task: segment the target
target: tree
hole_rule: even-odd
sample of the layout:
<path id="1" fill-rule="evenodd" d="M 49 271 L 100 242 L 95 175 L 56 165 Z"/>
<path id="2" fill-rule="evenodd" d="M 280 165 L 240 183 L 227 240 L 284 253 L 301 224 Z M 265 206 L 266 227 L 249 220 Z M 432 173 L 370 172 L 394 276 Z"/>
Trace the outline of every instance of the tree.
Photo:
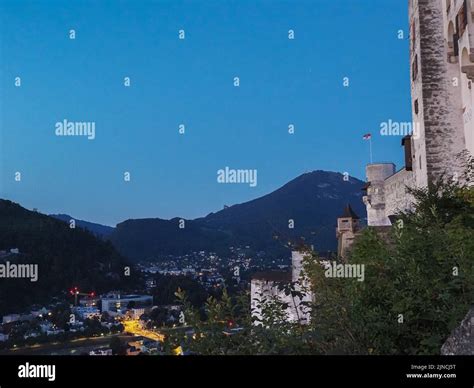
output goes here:
<path id="1" fill-rule="evenodd" d="M 458 325 L 474 299 L 474 192 L 466 187 L 459 187 L 452 182 L 438 181 L 423 189 L 410 190 L 414 200 L 414 211 L 400 214 L 399 219 L 386 236 L 373 228 L 367 228 L 356 241 L 350 255 L 349 262 L 365 265 L 365 282 L 359 282 L 349 279 L 326 279 L 319 264 L 311 264 L 311 275 L 317 302 L 313 312 L 314 329 L 322 335 L 321 345 L 328 353 L 389 354 L 439 354 L 440 347 L 453 328 Z"/>
<path id="2" fill-rule="evenodd" d="M 112 350 L 113 355 L 125 355 L 126 353 L 127 348 L 125 343 L 117 336 L 113 336 L 110 341 L 110 345 L 109 345 Z"/>
<path id="3" fill-rule="evenodd" d="M 439 354 L 442 343 L 464 316 L 474 298 L 474 190 L 441 180 L 423 189 L 410 190 L 414 200 L 414 211 L 399 214 L 398 221 L 391 227 L 381 229 L 368 227 L 356 239 L 348 259 L 349 263 L 364 265 L 366 279 L 362 282 L 355 279 L 325 277 L 325 268 L 316 254 L 307 252 L 305 271 L 310 280 L 316 300 L 311 306 L 311 321 L 309 325 L 287 322 L 284 318 L 285 305 L 275 298 L 260 305 L 262 316 L 258 325 L 252 323 L 248 293 L 231 298 L 224 289 L 221 299 L 209 298 L 205 305 L 205 316 L 204 320 L 180 289 L 176 295 L 183 306 L 185 324 L 194 328 L 194 335 L 169 335 L 164 347 L 170 351 L 179 346 L 199 354 Z M 241 331 L 227 335 L 230 320 L 240 327 Z"/>

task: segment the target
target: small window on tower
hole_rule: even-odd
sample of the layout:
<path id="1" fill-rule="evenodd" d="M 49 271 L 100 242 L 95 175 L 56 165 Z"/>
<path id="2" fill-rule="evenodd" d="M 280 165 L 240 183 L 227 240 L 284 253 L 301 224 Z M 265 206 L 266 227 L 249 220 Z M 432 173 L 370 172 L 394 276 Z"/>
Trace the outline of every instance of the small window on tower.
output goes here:
<path id="1" fill-rule="evenodd" d="M 411 47 L 412 51 L 415 51 L 416 45 L 416 32 L 415 21 L 414 19 L 411 23 L 410 29 L 411 35 Z"/>
<path id="2" fill-rule="evenodd" d="M 466 29 L 468 23 L 467 16 L 467 5 L 466 0 L 464 0 L 463 5 L 460 10 L 456 18 L 457 25 L 457 29 L 459 36 L 460 37 L 461 37 Z"/>
<path id="3" fill-rule="evenodd" d="M 419 103 L 417 98 L 414 103 L 414 108 L 415 114 L 417 114 L 418 116 L 419 110 Z"/>
<path id="4" fill-rule="evenodd" d="M 417 77 L 418 73 L 418 55 L 415 55 L 412 66 L 412 80 L 415 81 Z"/>

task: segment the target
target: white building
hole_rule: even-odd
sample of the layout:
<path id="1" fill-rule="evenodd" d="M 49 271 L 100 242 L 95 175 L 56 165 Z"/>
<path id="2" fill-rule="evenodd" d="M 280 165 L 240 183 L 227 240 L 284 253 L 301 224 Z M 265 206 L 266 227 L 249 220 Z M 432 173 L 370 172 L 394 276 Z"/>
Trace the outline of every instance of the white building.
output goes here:
<path id="1" fill-rule="evenodd" d="M 105 296 L 101 298 L 102 308 L 102 312 L 106 312 L 111 315 L 124 314 L 128 309 L 147 308 L 153 306 L 153 297 L 148 295 L 121 295 L 118 293 L 116 294 L 110 294 Z"/>
<path id="2" fill-rule="evenodd" d="M 145 309 L 143 308 L 134 308 L 130 310 L 129 311 L 131 318 L 135 320 L 140 318 L 145 312 Z"/>
<path id="3" fill-rule="evenodd" d="M 3 316 L 3 318 L 2 323 L 5 324 L 12 323 L 20 320 L 21 319 L 21 315 L 19 314 L 10 314 Z"/>
<path id="4" fill-rule="evenodd" d="M 111 356 L 112 354 L 112 349 L 108 348 L 106 349 L 101 349 L 91 350 L 89 353 L 89 355 L 94 356 Z"/>
<path id="5" fill-rule="evenodd" d="M 299 252 L 294 251 L 292 254 L 292 272 L 272 271 L 262 273 L 258 273 L 253 276 L 251 282 L 251 305 L 252 317 L 256 319 L 254 324 L 261 324 L 262 314 L 262 305 L 275 300 L 288 305 L 286 312 L 286 319 L 291 322 L 299 322 L 303 324 L 309 323 L 310 317 L 310 311 L 304 304 L 313 300 L 313 295 L 310 291 L 310 285 L 303 272 L 303 266 L 304 254 Z M 293 289 L 298 292 L 302 292 L 304 296 L 300 298 L 284 291 L 285 288 L 289 290 Z"/>
<path id="6" fill-rule="evenodd" d="M 102 316 L 98 308 L 94 307 L 84 307 L 80 306 L 82 307 L 76 307 L 74 308 L 74 312 L 82 319 L 93 319 L 94 317 L 98 317 Z"/>

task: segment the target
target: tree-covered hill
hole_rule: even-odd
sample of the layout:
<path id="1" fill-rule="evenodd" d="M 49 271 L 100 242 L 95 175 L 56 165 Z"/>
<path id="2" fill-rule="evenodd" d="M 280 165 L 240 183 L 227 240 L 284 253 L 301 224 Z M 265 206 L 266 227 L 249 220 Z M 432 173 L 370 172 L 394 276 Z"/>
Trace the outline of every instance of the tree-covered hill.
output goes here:
<path id="1" fill-rule="evenodd" d="M 2 254 L 1 262 L 22 262 L 30 264 L 38 264 L 38 282 L 32 282 L 28 279 L 16 279 L 0 278 L 0 315 L 11 312 L 15 312 L 33 303 L 40 303 L 47 302 L 53 296 L 60 295 L 73 286 L 78 286 L 81 290 L 98 292 L 115 288 L 126 285 L 128 278 L 123 278 L 124 268 L 124 260 L 116 251 L 110 243 L 98 239 L 88 231 L 80 228 L 71 229 L 68 224 L 54 218 L 35 212 L 30 211 L 11 201 L 0 200 L 0 251 L 9 251 L 13 248 L 19 248 L 20 254 L 8 255 Z"/>

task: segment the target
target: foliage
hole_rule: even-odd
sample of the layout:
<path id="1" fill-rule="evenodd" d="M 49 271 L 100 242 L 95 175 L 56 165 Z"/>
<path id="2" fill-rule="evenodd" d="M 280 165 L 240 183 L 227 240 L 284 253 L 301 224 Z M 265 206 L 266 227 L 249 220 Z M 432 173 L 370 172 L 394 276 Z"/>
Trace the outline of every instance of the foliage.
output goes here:
<path id="1" fill-rule="evenodd" d="M 81 290 L 100 292 L 119 287 L 125 289 L 131 286 L 135 280 L 133 271 L 130 277 L 124 276 L 124 260 L 115 250 L 109 242 L 104 242 L 85 230 L 80 228 L 72 229 L 64 222 L 36 212 L 29 211 L 10 201 L 0 200 L 0 250 L 8 250 L 19 247 L 20 255 L 11 255 L 3 259 L 16 263 L 38 264 L 38 282 L 32 282 L 28 279 L 3 279 L 0 283 L 0 315 L 20 311 L 36 303 L 48 303 L 52 297 L 64 297 L 67 290 L 73 286 L 78 286 Z"/>
<path id="2" fill-rule="evenodd" d="M 121 340 L 119 336 L 113 336 L 110 341 L 110 345 L 109 345 L 114 355 L 125 355 L 127 350 L 127 346 L 126 343 Z"/>
<path id="3" fill-rule="evenodd" d="M 315 329 L 323 334 L 322 343 L 327 352 L 369 354 L 438 354 L 441 346 L 454 327 L 458 325 L 474 300 L 474 210 L 473 191 L 465 187 L 458 187 L 454 183 L 438 181 L 427 188 L 411 190 L 415 206 L 413 211 L 400 214 L 399 219 L 386 236 L 384 232 L 376 228 L 367 228 L 356 241 L 350 256 L 349 262 L 365 265 L 365 282 L 324 278 L 322 269 L 317 265 L 311 266 L 317 303 L 313 311 Z"/>
<path id="4" fill-rule="evenodd" d="M 262 316 L 259 322 L 252 321 L 248 293 L 231 298 L 225 290 L 221 299 L 209 298 L 205 305 L 206 316 L 204 320 L 182 291 L 176 294 L 184 310 L 185 330 L 168 336 L 165 347 L 169 352 L 178 347 L 197 354 L 437 354 L 446 338 L 462 319 L 474 299 L 474 191 L 448 182 L 439 181 L 426 188 L 411 191 L 414 201 L 414 211 L 400 214 L 395 226 L 383 228 L 366 228 L 358 237 L 351 251 L 349 263 L 365 265 L 365 281 L 361 282 L 356 279 L 327 278 L 320 259 L 315 255 L 308 254 L 305 269 L 315 294 L 310 325 L 288 322 L 285 316 L 286 305 L 276 298 L 260 305 Z M 231 331 L 236 326 L 239 330 Z"/>

